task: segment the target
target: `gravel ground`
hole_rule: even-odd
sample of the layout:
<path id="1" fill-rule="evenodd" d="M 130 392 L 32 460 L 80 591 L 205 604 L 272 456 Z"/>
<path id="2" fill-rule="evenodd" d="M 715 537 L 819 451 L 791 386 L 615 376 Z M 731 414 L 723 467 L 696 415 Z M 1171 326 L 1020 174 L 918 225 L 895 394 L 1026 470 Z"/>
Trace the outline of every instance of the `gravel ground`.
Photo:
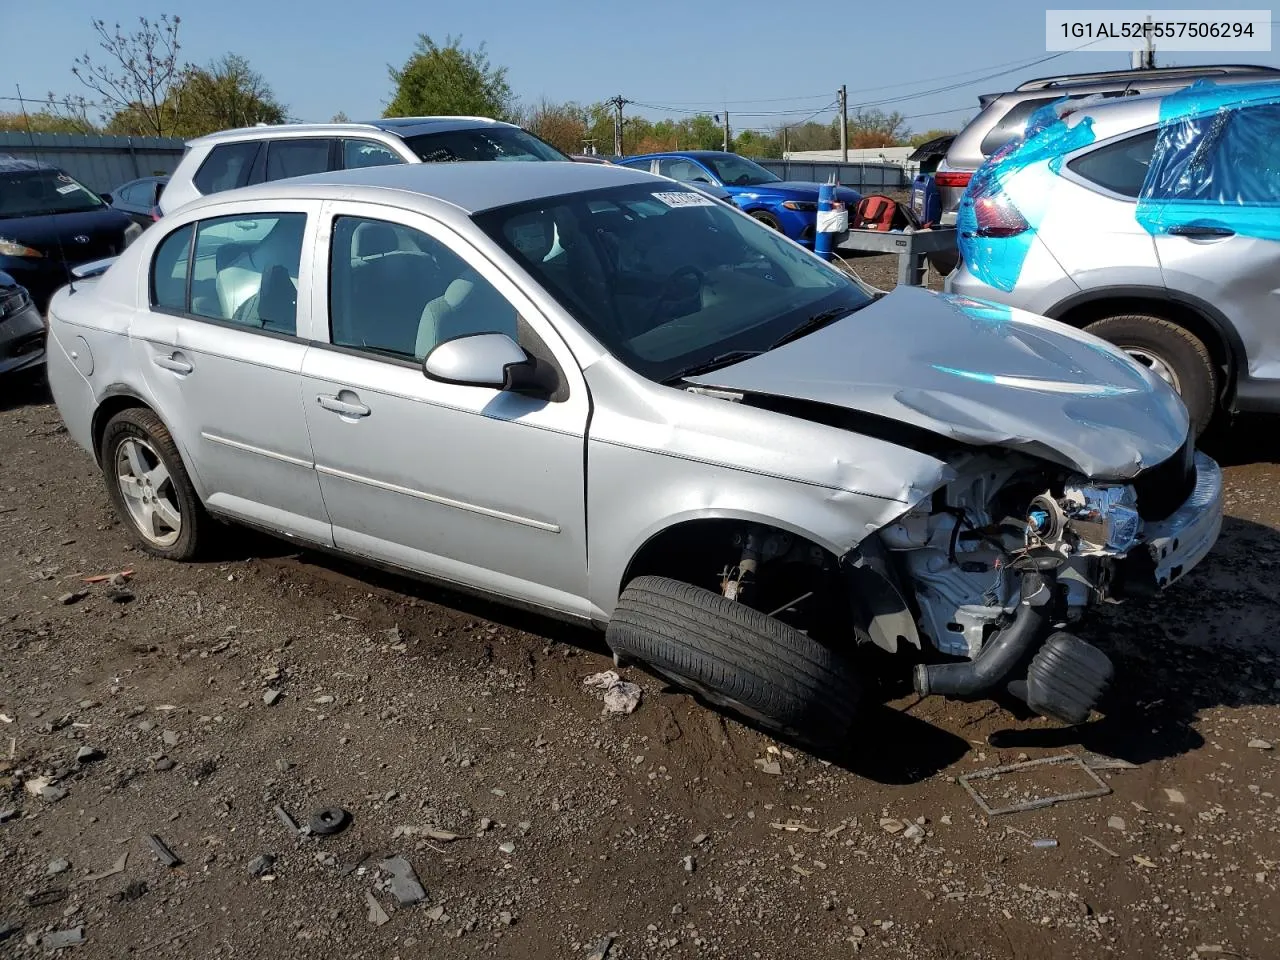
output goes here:
<path id="1" fill-rule="evenodd" d="M 636 669 L 623 672 L 644 689 L 634 714 L 608 717 L 581 679 L 612 666 L 599 637 L 232 530 L 214 561 L 178 566 L 130 550 L 92 463 L 67 437 L 41 389 L 0 400 L 0 824 L 0 956 L 35 957 L 82 936 L 69 957 L 597 957 L 658 957 L 797 958 L 865 956 L 908 958 L 1280 957 L 1276 768 L 1279 719 L 1280 446 L 1273 421 L 1237 426 L 1216 448 L 1227 466 L 1229 518 L 1215 553 L 1157 603 L 1116 608 L 1090 635 L 1117 660 L 1117 687 L 1096 721 L 1073 731 L 987 703 L 959 704 L 885 694 L 866 710 L 865 736 L 837 760 L 815 758 L 711 711 Z M 1131 762 L 1097 771 L 1112 793 L 1026 813 L 986 818 L 955 779 L 963 773 L 1067 751 Z M 1089 787 L 1085 772 L 1053 767 L 984 786 L 992 802 Z M 352 824 L 338 835 L 297 837 L 272 812 L 278 804 L 304 824 L 320 807 L 346 808 Z M 425 890 L 421 902 L 402 907 L 381 863 L 403 856 Z M 154 833 L 182 863 L 166 867 L 146 841 Z M 131 569 L 122 585 L 85 578 Z"/>

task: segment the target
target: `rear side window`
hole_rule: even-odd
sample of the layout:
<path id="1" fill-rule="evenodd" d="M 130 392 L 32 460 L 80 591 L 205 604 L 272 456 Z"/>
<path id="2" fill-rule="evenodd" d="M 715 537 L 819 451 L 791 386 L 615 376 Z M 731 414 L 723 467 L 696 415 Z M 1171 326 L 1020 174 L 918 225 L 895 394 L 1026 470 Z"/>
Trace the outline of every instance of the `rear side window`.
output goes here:
<path id="1" fill-rule="evenodd" d="M 1013 105 L 1009 110 L 986 135 L 981 143 L 980 148 L 983 155 L 988 157 L 1015 138 L 1023 135 L 1028 121 L 1033 113 L 1039 108 L 1061 98 L 1058 96 L 1026 99 Z"/>
<path id="2" fill-rule="evenodd" d="M 343 168 L 354 169 L 382 165 L 396 164 L 404 162 L 400 156 L 388 147 L 375 141 L 356 139 L 343 140 Z"/>
<path id="3" fill-rule="evenodd" d="M 151 300 L 154 307 L 185 313 L 186 307 L 188 266 L 193 226 L 189 224 L 173 232 L 160 243 L 153 258 L 151 284 Z"/>
<path id="4" fill-rule="evenodd" d="M 325 139 L 283 139 L 269 142 L 266 163 L 265 180 L 271 181 L 325 172 L 329 169 L 330 141 Z"/>
<path id="5" fill-rule="evenodd" d="M 1101 147 L 1071 161 L 1067 167 L 1084 179 L 1124 197 L 1137 198 L 1150 167 L 1157 134 L 1154 130 Z"/>
<path id="6" fill-rule="evenodd" d="M 202 194 L 206 195 L 243 186 L 248 182 L 249 175 L 261 145 L 260 141 L 219 144 L 214 147 L 193 178 L 193 183 Z"/>

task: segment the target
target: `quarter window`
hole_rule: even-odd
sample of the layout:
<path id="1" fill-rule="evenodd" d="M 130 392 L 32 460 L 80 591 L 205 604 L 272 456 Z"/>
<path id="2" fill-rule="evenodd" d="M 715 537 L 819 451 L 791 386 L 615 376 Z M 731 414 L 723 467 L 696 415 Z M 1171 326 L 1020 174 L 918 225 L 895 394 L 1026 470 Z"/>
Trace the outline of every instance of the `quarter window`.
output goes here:
<path id="1" fill-rule="evenodd" d="M 153 260 L 151 287 L 152 306 L 185 313 L 186 307 L 188 266 L 193 227 L 189 224 L 175 231 L 165 238 L 158 247 Z"/>
<path id="2" fill-rule="evenodd" d="M 220 144 L 214 147 L 193 178 L 193 182 L 200 193 L 206 195 L 242 186 L 248 183 L 249 176 L 261 144 L 256 141 Z"/>
<path id="3" fill-rule="evenodd" d="M 1155 131 L 1149 132 L 1101 147 L 1071 161 L 1067 167 L 1084 179 L 1124 197 L 1138 198 L 1151 163 L 1157 135 Z"/>
<path id="4" fill-rule="evenodd" d="M 330 309 L 331 343 L 420 362 L 441 341 L 470 334 L 498 332 L 517 339 L 516 309 L 483 277 L 439 241 L 418 230 L 399 224 L 357 217 L 338 217 L 335 221 L 331 246 Z"/>

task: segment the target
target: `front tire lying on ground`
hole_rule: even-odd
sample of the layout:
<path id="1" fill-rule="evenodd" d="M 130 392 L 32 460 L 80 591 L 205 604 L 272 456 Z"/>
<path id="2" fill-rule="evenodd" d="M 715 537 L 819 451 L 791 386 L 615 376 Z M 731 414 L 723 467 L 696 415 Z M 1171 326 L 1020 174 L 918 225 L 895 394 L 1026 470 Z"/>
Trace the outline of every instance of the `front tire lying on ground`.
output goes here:
<path id="1" fill-rule="evenodd" d="M 101 466 L 112 506 L 140 548 L 158 557 L 183 561 L 193 559 L 202 547 L 211 522 L 204 510 L 170 434 L 158 416 L 149 409 L 139 407 L 124 410 L 112 417 L 104 429 L 101 445 Z"/>
<path id="2" fill-rule="evenodd" d="M 1159 317 L 1140 314 L 1110 316 L 1085 326 L 1086 331 L 1114 344 L 1170 384 L 1179 394 L 1188 411 L 1192 423 L 1193 435 L 1198 437 L 1207 428 L 1215 413 L 1218 390 L 1218 374 L 1208 350 L 1202 341 L 1183 327 Z"/>
<path id="3" fill-rule="evenodd" d="M 737 713 L 774 732 L 797 741 L 821 746 L 842 745 L 852 728 L 859 696 L 858 686 L 844 658 L 798 630 L 766 614 L 702 588 L 663 577 L 645 576 L 634 579 L 623 592 L 607 629 L 606 642 L 619 657 L 640 661 L 658 674 L 711 703 Z"/>

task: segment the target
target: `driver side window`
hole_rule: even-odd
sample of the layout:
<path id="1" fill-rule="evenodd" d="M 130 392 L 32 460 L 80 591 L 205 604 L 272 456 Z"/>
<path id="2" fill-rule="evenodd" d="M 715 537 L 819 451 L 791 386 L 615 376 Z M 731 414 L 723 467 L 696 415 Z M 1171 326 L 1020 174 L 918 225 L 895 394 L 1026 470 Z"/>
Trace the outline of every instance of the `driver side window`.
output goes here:
<path id="1" fill-rule="evenodd" d="M 697 164 L 690 160 L 683 158 L 665 158 L 659 161 L 658 174 L 680 181 L 692 183 L 697 182 L 711 184 L 711 178 L 709 174 Z"/>

